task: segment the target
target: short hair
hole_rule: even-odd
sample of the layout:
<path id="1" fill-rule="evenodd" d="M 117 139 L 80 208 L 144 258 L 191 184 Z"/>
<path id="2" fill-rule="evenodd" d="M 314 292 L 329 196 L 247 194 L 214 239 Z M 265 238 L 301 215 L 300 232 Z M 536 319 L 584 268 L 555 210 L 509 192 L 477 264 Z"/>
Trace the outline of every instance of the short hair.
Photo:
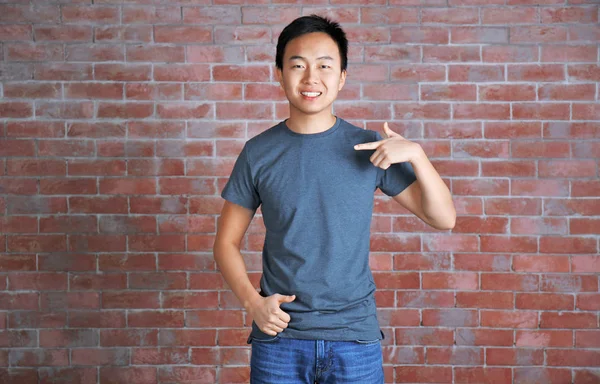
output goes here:
<path id="1" fill-rule="evenodd" d="M 345 33 L 341 27 L 340 24 L 324 17 L 313 14 L 311 15 L 298 18 L 293 21 L 285 27 L 279 36 L 276 51 L 276 67 L 283 70 L 283 58 L 285 49 L 288 43 L 293 39 L 309 33 L 320 32 L 325 33 L 331 37 L 336 43 L 339 49 L 341 60 L 341 70 L 345 71 L 347 67 L 348 41 Z"/>

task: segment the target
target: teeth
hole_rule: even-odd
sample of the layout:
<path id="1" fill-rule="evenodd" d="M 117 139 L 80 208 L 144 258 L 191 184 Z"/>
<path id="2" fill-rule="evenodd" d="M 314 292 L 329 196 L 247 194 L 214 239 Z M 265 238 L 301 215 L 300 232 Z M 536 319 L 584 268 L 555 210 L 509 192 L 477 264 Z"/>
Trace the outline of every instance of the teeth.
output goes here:
<path id="1" fill-rule="evenodd" d="M 322 93 L 318 92 L 302 92 L 302 95 L 309 97 L 316 97 L 320 95 Z"/>

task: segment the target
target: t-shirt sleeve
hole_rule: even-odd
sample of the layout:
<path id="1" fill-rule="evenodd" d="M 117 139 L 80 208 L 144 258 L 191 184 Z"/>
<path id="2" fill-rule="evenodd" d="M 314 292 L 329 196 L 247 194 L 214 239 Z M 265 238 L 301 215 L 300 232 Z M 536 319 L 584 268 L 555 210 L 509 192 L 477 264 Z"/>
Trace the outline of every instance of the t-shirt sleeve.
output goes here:
<path id="1" fill-rule="evenodd" d="M 382 192 L 389 196 L 396 196 L 413 183 L 416 179 L 413 167 L 409 162 L 399 163 L 393 164 L 385 170 L 378 167 L 377 186 Z M 383 140 L 382 139 L 381 135 L 377 132 L 375 132 L 375 141 Z"/>
<path id="2" fill-rule="evenodd" d="M 237 159 L 229 179 L 224 188 L 221 195 L 224 199 L 236 204 L 254 211 L 260 206 L 261 202 L 252 174 L 248 153 L 247 145 L 245 145 Z"/>

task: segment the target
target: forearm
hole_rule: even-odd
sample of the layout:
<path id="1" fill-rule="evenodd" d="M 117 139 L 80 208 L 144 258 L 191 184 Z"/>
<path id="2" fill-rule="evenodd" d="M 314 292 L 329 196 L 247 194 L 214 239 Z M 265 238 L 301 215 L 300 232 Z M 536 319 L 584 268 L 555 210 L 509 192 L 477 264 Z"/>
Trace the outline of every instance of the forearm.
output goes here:
<path id="1" fill-rule="evenodd" d="M 225 280 L 245 309 L 248 310 L 251 304 L 261 297 L 253 286 L 247 274 L 246 266 L 242 255 L 238 247 L 232 244 L 221 244 L 215 243 L 213 252 L 215 260 L 219 269 Z"/>
<path id="2" fill-rule="evenodd" d="M 439 175 L 427 157 L 424 151 L 414 160 L 411 162 L 421 190 L 421 203 L 423 212 L 430 221 L 432 225 L 438 228 L 450 228 L 454 227 L 456 216 L 456 212 L 449 189 Z"/>

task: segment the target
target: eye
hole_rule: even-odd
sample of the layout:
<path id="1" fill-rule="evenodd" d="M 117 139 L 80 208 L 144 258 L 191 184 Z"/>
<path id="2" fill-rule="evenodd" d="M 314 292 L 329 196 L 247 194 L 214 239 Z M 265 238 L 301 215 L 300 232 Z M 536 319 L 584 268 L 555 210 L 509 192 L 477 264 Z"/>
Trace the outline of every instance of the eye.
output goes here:
<path id="1" fill-rule="evenodd" d="M 320 68 L 329 69 L 331 68 L 331 66 L 324 64 L 320 66 L 322 67 Z"/>
<path id="2" fill-rule="evenodd" d="M 302 68 L 302 65 L 300 64 L 296 64 L 291 67 L 293 68 Z"/>

